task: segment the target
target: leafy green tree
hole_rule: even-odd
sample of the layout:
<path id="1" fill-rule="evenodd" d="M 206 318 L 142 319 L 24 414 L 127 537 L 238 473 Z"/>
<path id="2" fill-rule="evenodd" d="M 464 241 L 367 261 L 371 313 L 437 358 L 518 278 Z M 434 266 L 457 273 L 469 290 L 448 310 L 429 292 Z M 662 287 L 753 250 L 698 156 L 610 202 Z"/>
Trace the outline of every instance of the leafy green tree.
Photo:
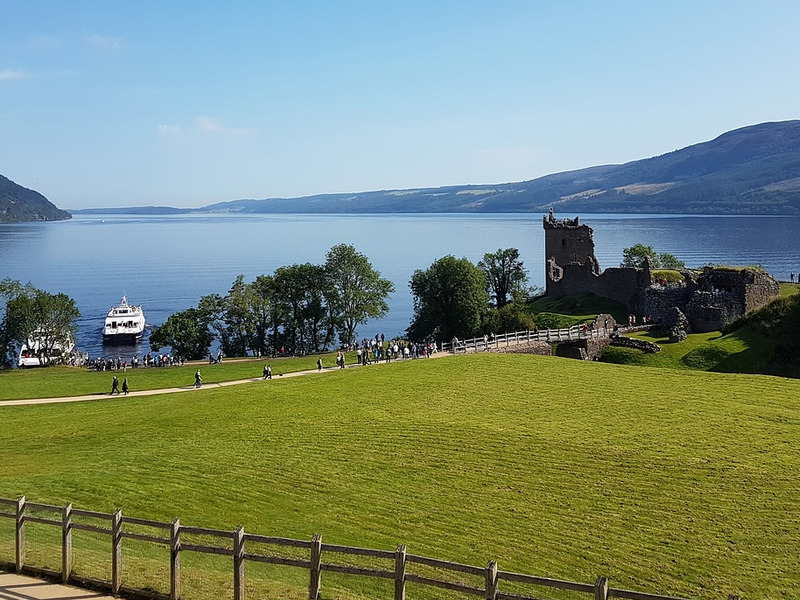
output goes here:
<path id="1" fill-rule="evenodd" d="M 449 341 L 454 337 L 465 338 L 480 334 L 489 299 L 484 271 L 465 258 L 458 259 L 450 254 L 436 261 L 426 270 L 417 270 L 413 273 L 410 284 L 414 299 L 414 317 L 407 331 L 410 338 L 420 340 L 433 338 L 437 341 Z"/>
<path id="2" fill-rule="evenodd" d="M 269 328 L 273 326 L 273 343 L 277 335 L 277 330 L 280 325 L 278 314 L 276 284 L 273 276 L 259 275 L 251 285 L 252 294 L 251 298 L 252 304 L 251 308 L 253 321 L 251 347 L 262 355 L 266 355 L 268 351 L 275 344 L 270 344 L 269 335 Z"/>
<path id="3" fill-rule="evenodd" d="M 0 283 L 0 294 L 7 298 L 3 314 L 0 337 L 0 342 L 3 348 L 3 363 L 9 364 L 18 350 L 24 345 L 31 347 L 38 344 L 41 363 L 46 365 L 50 357 L 57 354 L 59 348 L 66 348 L 75 337 L 76 329 L 74 322 L 81 317 L 73 299 L 63 293 L 51 294 L 28 284 L 23 286 L 18 282 L 7 279 Z"/>
<path id="4" fill-rule="evenodd" d="M 685 263 L 672 254 L 666 253 L 657 254 L 652 246 L 648 246 L 641 244 L 637 244 L 623 250 L 623 260 L 620 264 L 621 267 L 632 267 L 639 268 L 643 266 L 645 259 L 649 259 L 650 263 L 653 268 L 673 269 L 681 269 L 685 268 Z"/>
<path id="5" fill-rule="evenodd" d="M 300 348 L 318 350 L 320 345 L 320 334 L 323 328 L 323 324 L 328 312 L 324 302 L 324 294 L 326 283 L 324 267 L 307 263 L 281 267 L 276 270 L 274 279 L 278 294 L 286 308 L 286 338 L 293 353 Z"/>
<path id="6" fill-rule="evenodd" d="M 658 267 L 658 258 L 656 253 L 652 246 L 648 246 L 641 244 L 634 244 L 636 245 L 623 249 L 623 261 L 620 263 L 620 267 L 627 268 L 640 268 L 644 263 L 645 259 L 649 259 L 651 264 L 655 267 Z"/>
<path id="7" fill-rule="evenodd" d="M 149 340 L 150 345 L 153 351 L 159 351 L 162 347 L 170 346 L 174 354 L 193 360 L 205 358 L 215 335 L 209 330 L 209 312 L 196 308 L 191 308 L 171 315 L 164 324 L 153 328 Z"/>
<path id="8" fill-rule="evenodd" d="M 246 356 L 253 334 L 252 303 L 252 289 L 244 280 L 244 276 L 240 274 L 233 283 L 227 295 L 221 300 L 221 316 L 224 326 L 221 341 L 222 350 L 226 356 Z"/>
<path id="9" fill-rule="evenodd" d="M 675 255 L 668 253 L 660 253 L 658 259 L 659 264 L 657 268 L 667 269 L 674 270 L 685 269 L 686 267 L 685 263 L 679 260 Z"/>
<path id="10" fill-rule="evenodd" d="M 343 344 L 352 344 L 355 340 L 356 327 L 369 319 L 385 316 L 388 312 L 387 298 L 395 289 L 392 282 L 381 277 L 379 272 L 373 268 L 367 257 L 359 252 L 351 245 L 340 244 L 331 248 L 326 255 L 325 269 L 327 278 L 330 285 L 329 298 L 332 312 L 338 325 L 340 339 Z"/>
<path id="11" fill-rule="evenodd" d="M 528 277 L 522 262 L 519 258 L 519 250 L 515 248 L 499 249 L 493 253 L 486 253 L 483 258 L 478 264 L 485 274 L 488 286 L 489 293 L 495 300 L 495 304 L 498 309 L 502 308 L 509 302 L 509 298 L 516 292 L 522 291 L 528 281 Z"/>

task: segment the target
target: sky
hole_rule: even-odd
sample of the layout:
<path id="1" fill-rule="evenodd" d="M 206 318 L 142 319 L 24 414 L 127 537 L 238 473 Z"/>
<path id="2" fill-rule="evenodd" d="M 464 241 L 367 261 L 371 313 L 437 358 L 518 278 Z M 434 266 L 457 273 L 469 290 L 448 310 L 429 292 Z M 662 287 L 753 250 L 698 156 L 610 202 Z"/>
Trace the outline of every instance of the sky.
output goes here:
<path id="1" fill-rule="evenodd" d="M 744 125 L 800 118 L 800 1 L 673 0 L 669 2 L 537 0 L 271 1 L 0 0 L 0 174 L 39 192 L 61 208 L 163 205 L 189 208 L 240 198 L 298 197 L 311 194 L 522 181 L 561 171 L 646 158 L 711 139 Z"/>

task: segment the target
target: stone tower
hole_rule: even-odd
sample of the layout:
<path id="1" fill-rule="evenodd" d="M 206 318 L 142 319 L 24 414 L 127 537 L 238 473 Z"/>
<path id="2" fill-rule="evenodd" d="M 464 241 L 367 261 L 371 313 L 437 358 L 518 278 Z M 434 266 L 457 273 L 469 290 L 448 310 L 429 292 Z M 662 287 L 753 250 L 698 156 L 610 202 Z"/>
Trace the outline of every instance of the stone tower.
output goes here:
<path id="1" fill-rule="evenodd" d="M 584 272 L 586 276 L 600 276 L 600 268 L 594 253 L 593 231 L 591 227 L 579 224 L 579 218 L 557 221 L 551 208 L 548 215 L 543 218 L 543 226 L 545 231 L 546 283 L 546 294 L 557 296 L 574 292 L 563 288 L 570 283 L 564 281 L 564 268 L 569 266 L 571 270 L 577 270 Z"/>

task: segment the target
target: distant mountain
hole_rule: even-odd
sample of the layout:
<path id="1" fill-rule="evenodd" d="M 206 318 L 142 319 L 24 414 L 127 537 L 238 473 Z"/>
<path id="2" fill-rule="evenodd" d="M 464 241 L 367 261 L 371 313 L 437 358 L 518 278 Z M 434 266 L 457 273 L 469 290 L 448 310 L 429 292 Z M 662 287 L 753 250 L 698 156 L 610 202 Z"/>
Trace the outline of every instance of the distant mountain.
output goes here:
<path id="1" fill-rule="evenodd" d="M 71 215 L 67 212 L 58 208 L 39 193 L 21 186 L 1 175 L 0 176 L 0 222 L 6 222 L 50 221 L 70 219 Z"/>
<path id="2" fill-rule="evenodd" d="M 800 214 L 800 120 L 759 124 L 728 132 L 711 141 L 694 145 L 659 156 L 618 165 L 599 166 L 555 174 L 519 183 L 456 186 L 405 190 L 390 190 L 343 194 L 328 194 L 297 198 L 275 198 L 259 200 L 238 200 L 213 204 L 199 210 L 206 211 L 254 213 L 313 213 L 542 212 L 553 206 L 559 212 L 606 213 L 763 214 Z"/>

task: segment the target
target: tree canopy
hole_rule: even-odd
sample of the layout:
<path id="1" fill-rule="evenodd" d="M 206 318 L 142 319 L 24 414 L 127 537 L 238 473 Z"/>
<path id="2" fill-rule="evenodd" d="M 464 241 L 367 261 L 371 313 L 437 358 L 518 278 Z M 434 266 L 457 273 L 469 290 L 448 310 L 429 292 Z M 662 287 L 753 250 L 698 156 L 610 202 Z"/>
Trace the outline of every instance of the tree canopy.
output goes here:
<path id="1" fill-rule="evenodd" d="M 329 301 L 335 315 L 340 337 L 343 344 L 354 343 L 356 327 L 369 319 L 385 316 L 389 309 L 386 299 L 395 289 L 392 282 L 381 277 L 380 272 L 374 269 L 367 257 L 360 253 L 351 245 L 340 244 L 331 248 L 326 255 L 325 272 L 330 285 Z"/>
<path id="2" fill-rule="evenodd" d="M 309 263 L 281 266 L 271 275 L 260 275 L 249 284 L 241 274 L 237 277 L 226 295 L 212 294 L 201 297 L 197 308 L 173 315 L 174 319 L 155 329 L 151 335 L 151 347 L 172 346 L 174 351 L 187 357 L 204 356 L 215 339 L 219 340 L 222 351 L 229 356 L 243 356 L 250 352 L 262 354 L 316 352 L 332 346 L 338 333 L 343 345 L 355 341 L 356 327 L 371 318 L 384 316 L 388 312 L 387 295 L 395 290 L 393 284 L 380 276 L 364 255 L 357 252 L 353 246 L 342 244 L 330 249 L 322 266 Z M 189 340 L 179 329 L 182 324 L 190 328 Z M 181 351 L 171 342 L 179 343 Z"/>
<path id="3" fill-rule="evenodd" d="M 210 314 L 198 308 L 190 308 L 171 315 L 163 325 L 153 328 L 149 340 L 151 348 L 156 352 L 164 346 L 170 346 L 174 354 L 193 360 L 205 358 L 214 337 L 209 328 Z"/>
<path id="4" fill-rule="evenodd" d="M 69 346 L 75 335 L 75 321 L 81 317 L 73 299 L 63 293 L 51 294 L 35 287 L 30 284 L 24 285 L 17 281 L 6 279 L 0 282 L 0 296 L 7 299 L 1 313 L 2 321 L 0 325 L 0 349 L 2 353 L 1 362 L 6 365 L 11 364 L 17 352 L 25 345 L 30 348 L 37 347 L 42 364 L 46 364 L 50 356 L 58 354 L 58 350 Z"/>
<path id="5" fill-rule="evenodd" d="M 623 259 L 619 267 L 630 267 L 639 268 L 643 266 L 645 260 L 648 259 L 653 268 L 672 269 L 680 269 L 685 268 L 685 263 L 672 254 L 668 253 L 656 253 L 652 246 L 640 244 L 636 244 L 623 250 Z"/>
<path id="6" fill-rule="evenodd" d="M 493 253 L 486 253 L 483 258 L 478 264 L 485 274 L 489 293 L 495 300 L 496 307 L 500 309 L 507 305 L 514 293 L 521 292 L 528 281 L 528 277 L 522 262 L 519 257 L 519 250 L 515 248 L 499 249 Z"/>
<path id="7" fill-rule="evenodd" d="M 427 270 L 417 270 L 413 273 L 410 284 L 414 299 L 414 317 L 407 331 L 411 338 L 420 340 L 432 338 L 438 341 L 448 341 L 454 337 L 466 338 L 480 333 L 489 300 L 485 272 L 465 258 L 459 259 L 449 255 L 435 261 Z"/>

